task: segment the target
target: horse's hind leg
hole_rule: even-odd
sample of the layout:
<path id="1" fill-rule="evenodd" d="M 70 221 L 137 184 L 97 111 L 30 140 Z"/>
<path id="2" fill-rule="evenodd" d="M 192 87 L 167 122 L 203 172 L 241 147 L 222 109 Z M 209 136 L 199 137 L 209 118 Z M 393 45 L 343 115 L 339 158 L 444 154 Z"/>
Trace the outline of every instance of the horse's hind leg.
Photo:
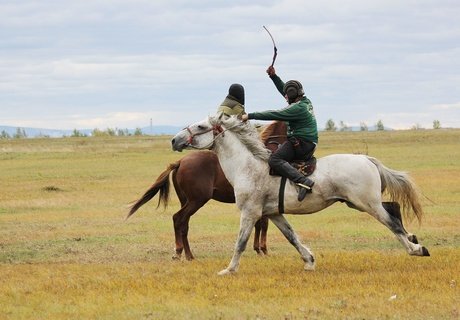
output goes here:
<path id="1" fill-rule="evenodd" d="M 405 229 L 402 222 L 399 203 L 393 202 L 384 202 L 379 205 L 366 211 L 370 213 L 373 216 L 379 221 L 390 229 L 396 236 L 401 243 L 406 249 L 410 255 L 423 256 L 429 256 L 429 253 L 427 249 L 419 244 L 415 236 L 408 233 Z"/>
<path id="2" fill-rule="evenodd" d="M 185 255 L 186 259 L 190 261 L 194 259 L 194 255 L 192 254 L 188 239 L 189 223 L 191 215 L 193 215 L 193 213 L 190 215 L 188 215 L 183 224 L 183 228 L 181 232 L 182 237 L 182 241 L 185 253 Z"/>
<path id="3" fill-rule="evenodd" d="M 407 233 L 409 241 L 415 244 L 418 244 L 418 240 L 416 236 L 413 234 L 409 233 L 408 234 L 403 225 L 402 218 L 400 210 L 400 206 L 399 203 L 395 202 L 382 202 L 382 205 L 386 211 L 390 214 L 391 218 L 394 219 L 398 220 L 402 227 L 402 228 L 406 234 Z"/>
<path id="4" fill-rule="evenodd" d="M 187 260 L 193 260 L 194 257 L 191 251 L 189 243 L 188 238 L 189 225 L 190 217 L 198 211 L 207 201 L 204 202 L 200 201 L 187 201 L 177 213 L 173 215 L 173 219 L 175 235 L 176 243 L 176 253 L 173 259 L 180 259 L 182 251 L 184 251 Z"/>
<path id="5" fill-rule="evenodd" d="M 183 206 L 178 212 L 173 215 L 173 222 L 175 238 L 175 253 L 172 258 L 175 260 L 180 260 L 184 247 L 182 235 L 181 231 L 183 222 Z"/>
<path id="6" fill-rule="evenodd" d="M 305 263 L 304 268 L 306 270 L 314 270 L 315 266 L 315 260 L 313 255 L 309 249 L 300 243 L 298 237 L 288 222 L 283 215 L 272 215 L 274 216 L 269 216 L 271 221 L 276 225 L 287 239 L 297 250 L 300 254 L 302 258 Z"/>

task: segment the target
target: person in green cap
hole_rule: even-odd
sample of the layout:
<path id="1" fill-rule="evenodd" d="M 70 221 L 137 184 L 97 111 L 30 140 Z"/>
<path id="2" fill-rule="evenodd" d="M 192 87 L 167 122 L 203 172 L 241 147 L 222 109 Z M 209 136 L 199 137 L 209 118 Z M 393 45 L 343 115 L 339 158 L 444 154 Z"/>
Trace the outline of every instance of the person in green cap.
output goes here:
<path id="1" fill-rule="evenodd" d="M 300 187 L 298 198 L 299 202 L 303 200 L 307 193 L 311 193 L 314 182 L 297 171 L 289 162 L 296 160 L 301 160 L 306 161 L 312 157 L 318 142 L 318 135 L 317 124 L 311 101 L 306 97 L 301 83 L 296 80 L 291 80 L 284 83 L 276 74 L 274 67 L 270 66 L 266 71 L 278 90 L 285 98 L 290 105 L 280 110 L 272 110 L 260 112 L 254 112 L 242 115 L 242 120 L 246 121 L 250 119 L 261 120 L 277 120 L 287 122 L 288 128 L 287 135 L 289 139 L 278 148 L 269 158 L 269 166 L 274 169 L 277 173 L 289 179 Z"/>
<path id="2" fill-rule="evenodd" d="M 229 87 L 228 94 L 224 100 L 218 108 L 217 112 L 219 113 L 221 112 L 226 115 L 229 116 L 235 115 L 239 116 L 245 113 L 245 109 L 244 105 L 245 101 L 245 96 L 244 87 L 240 84 L 233 84 Z"/>

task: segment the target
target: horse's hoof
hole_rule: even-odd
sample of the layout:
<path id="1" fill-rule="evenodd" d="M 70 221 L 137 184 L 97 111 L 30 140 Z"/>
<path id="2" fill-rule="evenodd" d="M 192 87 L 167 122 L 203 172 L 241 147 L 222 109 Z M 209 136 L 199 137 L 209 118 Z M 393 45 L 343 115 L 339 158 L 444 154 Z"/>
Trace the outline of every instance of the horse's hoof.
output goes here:
<path id="1" fill-rule="evenodd" d="M 236 271 L 232 271 L 227 268 L 225 269 L 224 269 L 219 272 L 218 273 L 219 276 L 222 276 L 234 274 L 236 273 Z"/>
<path id="2" fill-rule="evenodd" d="M 430 256 L 430 254 L 427 248 L 426 247 L 422 247 L 422 250 L 423 256 Z"/>
<path id="3" fill-rule="evenodd" d="M 417 235 L 411 234 L 408 236 L 408 240 L 414 244 L 418 244 L 418 240 L 416 236 Z"/>
<path id="4" fill-rule="evenodd" d="M 305 271 L 315 271 L 315 264 L 305 263 L 304 268 Z"/>
<path id="5" fill-rule="evenodd" d="M 181 256 L 176 254 L 172 256 L 172 260 L 179 261 L 181 260 Z"/>
<path id="6" fill-rule="evenodd" d="M 262 250 L 258 250 L 257 252 L 257 256 L 261 257 L 265 257 L 267 254 L 267 252 Z"/>

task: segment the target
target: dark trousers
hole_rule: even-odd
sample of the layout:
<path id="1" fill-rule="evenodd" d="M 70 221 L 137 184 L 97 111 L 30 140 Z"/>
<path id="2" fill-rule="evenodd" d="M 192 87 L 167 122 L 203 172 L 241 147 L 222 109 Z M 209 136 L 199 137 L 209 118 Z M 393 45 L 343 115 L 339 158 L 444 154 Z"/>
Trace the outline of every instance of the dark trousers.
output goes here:
<path id="1" fill-rule="evenodd" d="M 279 149 L 272 154 L 269 159 L 269 166 L 279 174 L 287 178 L 296 183 L 301 182 L 306 178 L 288 163 L 295 160 L 303 160 L 305 161 L 311 158 L 315 150 L 316 146 L 314 143 L 297 138 L 292 137 L 280 146 Z"/>

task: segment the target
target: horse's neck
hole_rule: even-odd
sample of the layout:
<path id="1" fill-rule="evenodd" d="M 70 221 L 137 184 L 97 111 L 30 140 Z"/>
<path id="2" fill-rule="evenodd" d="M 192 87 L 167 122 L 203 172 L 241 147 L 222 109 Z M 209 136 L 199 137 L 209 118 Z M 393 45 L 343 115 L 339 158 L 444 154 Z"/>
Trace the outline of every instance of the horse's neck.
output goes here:
<path id="1" fill-rule="evenodd" d="M 247 175 L 247 173 L 257 173 L 262 166 L 267 173 L 267 165 L 263 165 L 261 160 L 255 157 L 241 141 L 231 132 L 225 132 L 225 136 L 219 139 L 219 140 L 215 145 L 214 151 L 218 156 L 221 167 L 224 172 L 226 177 L 233 187 L 238 181 L 242 181 L 250 179 Z"/>
<path id="2" fill-rule="evenodd" d="M 260 132 L 260 137 L 263 143 L 266 145 L 269 139 L 276 141 L 280 143 L 284 142 L 286 139 L 287 131 L 287 127 L 284 121 L 273 121 L 265 127 L 261 133 Z"/>

